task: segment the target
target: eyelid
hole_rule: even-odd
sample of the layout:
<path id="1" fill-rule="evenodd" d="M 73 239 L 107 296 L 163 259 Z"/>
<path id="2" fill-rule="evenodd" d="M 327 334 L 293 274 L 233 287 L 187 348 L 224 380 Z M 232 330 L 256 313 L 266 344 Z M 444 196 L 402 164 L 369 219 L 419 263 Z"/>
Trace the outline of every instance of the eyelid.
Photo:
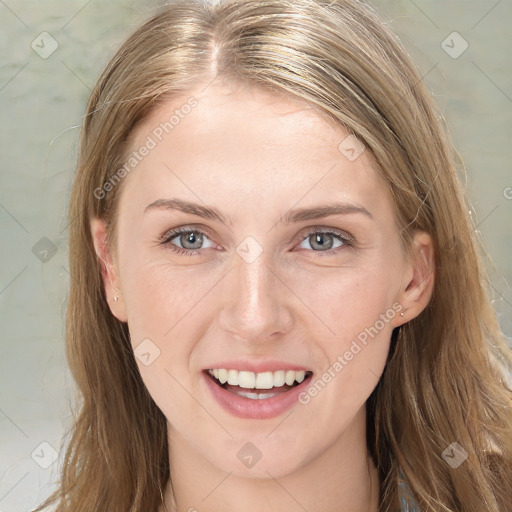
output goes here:
<path id="1" fill-rule="evenodd" d="M 298 237 L 301 241 L 310 236 L 316 233 L 332 234 L 337 236 L 348 244 L 356 244 L 355 238 L 349 233 L 343 230 L 336 228 L 317 225 L 305 228 L 300 232 Z M 320 250 L 316 252 L 321 252 Z"/>
<path id="2" fill-rule="evenodd" d="M 180 234 L 190 232 L 195 232 L 207 235 L 209 239 L 212 239 L 211 230 L 207 226 L 194 224 L 189 224 L 180 226 L 166 230 L 159 238 L 158 236 L 158 241 L 164 243 L 171 237 L 173 238 Z"/>

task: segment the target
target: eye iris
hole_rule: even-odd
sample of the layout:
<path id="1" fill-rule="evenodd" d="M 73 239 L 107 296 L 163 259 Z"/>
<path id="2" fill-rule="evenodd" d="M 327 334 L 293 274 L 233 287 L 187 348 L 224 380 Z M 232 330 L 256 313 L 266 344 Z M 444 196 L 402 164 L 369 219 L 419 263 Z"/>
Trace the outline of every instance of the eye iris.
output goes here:
<path id="1" fill-rule="evenodd" d="M 180 242 L 184 248 L 191 249 L 197 249 L 201 247 L 202 243 L 202 236 L 201 234 L 197 234 L 194 232 L 190 232 L 188 233 L 183 233 L 180 238 Z M 195 244 L 195 246 L 191 247 L 187 247 L 187 243 Z"/>
<path id="2" fill-rule="evenodd" d="M 311 245 L 313 248 L 328 249 L 332 248 L 333 244 L 333 237 L 330 235 L 326 233 L 317 233 L 309 237 L 312 241 Z M 327 236 L 328 240 L 326 243 L 324 240 L 325 236 L 326 238 Z M 315 247 L 315 244 L 318 244 L 318 247 Z"/>

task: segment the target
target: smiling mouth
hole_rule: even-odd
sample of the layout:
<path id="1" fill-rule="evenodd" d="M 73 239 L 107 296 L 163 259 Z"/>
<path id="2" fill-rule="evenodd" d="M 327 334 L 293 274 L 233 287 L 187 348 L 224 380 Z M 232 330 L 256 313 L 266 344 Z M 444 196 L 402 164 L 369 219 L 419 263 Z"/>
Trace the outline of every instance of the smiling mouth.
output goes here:
<path id="1" fill-rule="evenodd" d="M 282 370 L 257 373 L 248 371 L 240 371 L 228 369 L 209 369 L 204 371 L 217 385 L 232 393 L 245 398 L 256 400 L 267 399 L 287 392 L 300 384 L 304 381 L 311 378 L 313 372 L 301 370 L 303 371 Z"/>

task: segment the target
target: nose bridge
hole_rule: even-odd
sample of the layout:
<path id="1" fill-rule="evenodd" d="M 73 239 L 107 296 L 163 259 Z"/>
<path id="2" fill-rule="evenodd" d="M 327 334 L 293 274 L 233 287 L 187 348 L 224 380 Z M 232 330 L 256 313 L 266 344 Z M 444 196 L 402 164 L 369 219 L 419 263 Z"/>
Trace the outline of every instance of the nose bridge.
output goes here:
<path id="1" fill-rule="evenodd" d="M 234 265 L 228 276 L 228 282 L 226 288 L 225 306 L 222 310 L 222 319 L 221 326 L 228 331 L 246 340 L 264 340 L 276 332 L 284 332 L 289 328 L 291 320 L 291 313 L 286 306 L 286 287 L 281 283 L 277 271 L 272 268 L 272 261 L 263 253 L 253 261 L 247 261 L 242 257 L 235 255 Z"/>

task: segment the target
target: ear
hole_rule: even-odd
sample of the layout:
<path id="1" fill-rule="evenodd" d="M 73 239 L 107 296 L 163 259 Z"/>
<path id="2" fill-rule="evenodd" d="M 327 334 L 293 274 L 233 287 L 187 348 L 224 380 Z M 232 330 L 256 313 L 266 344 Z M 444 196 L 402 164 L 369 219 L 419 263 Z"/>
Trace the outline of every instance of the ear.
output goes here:
<path id="1" fill-rule="evenodd" d="M 123 296 L 120 290 L 120 281 L 116 265 L 110 249 L 107 243 L 107 231 L 105 222 L 101 219 L 97 218 L 93 218 L 90 223 L 92 237 L 96 254 L 98 257 L 98 263 L 101 273 L 107 302 L 113 315 L 119 320 L 123 322 L 127 322 L 127 318 Z"/>
<path id="2" fill-rule="evenodd" d="M 427 233 L 419 230 L 414 236 L 411 253 L 408 262 L 406 272 L 404 273 L 405 279 L 401 287 L 397 300 L 403 307 L 401 311 L 404 316 L 398 315 L 395 317 L 397 326 L 401 325 L 411 320 L 419 315 L 427 306 L 432 296 L 434 288 L 435 268 L 434 247 L 432 237 Z"/>

